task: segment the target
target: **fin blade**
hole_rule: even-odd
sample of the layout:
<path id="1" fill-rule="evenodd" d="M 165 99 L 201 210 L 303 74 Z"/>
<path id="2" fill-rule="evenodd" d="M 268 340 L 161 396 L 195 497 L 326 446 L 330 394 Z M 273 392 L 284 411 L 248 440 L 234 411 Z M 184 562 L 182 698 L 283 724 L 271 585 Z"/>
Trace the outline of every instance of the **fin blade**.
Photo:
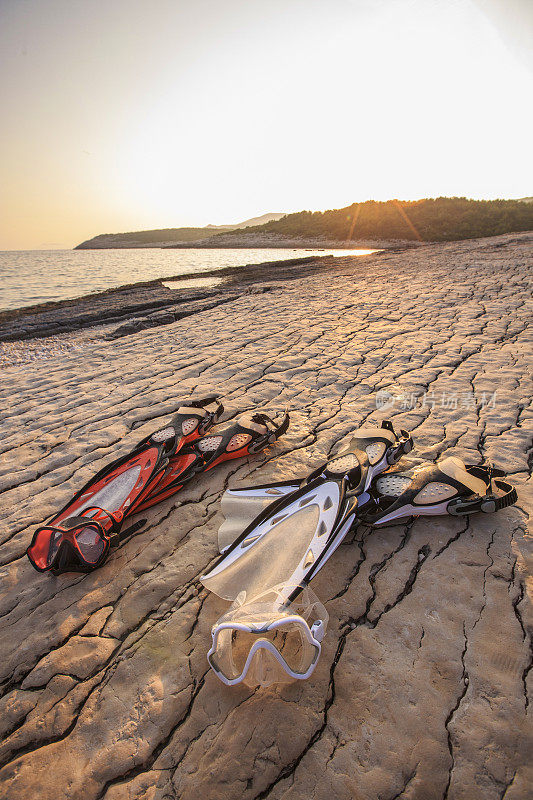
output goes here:
<path id="1" fill-rule="evenodd" d="M 246 487 L 239 489 L 227 490 L 222 497 L 221 510 L 225 518 L 218 531 L 218 545 L 220 553 L 224 553 L 256 518 L 261 513 L 276 501 L 298 489 L 298 484 L 288 484 L 282 487 L 275 484 L 271 486 L 259 487 Z"/>
<path id="2" fill-rule="evenodd" d="M 255 596 L 279 584 L 298 585 L 304 580 L 307 573 L 316 563 L 328 546 L 331 534 L 334 529 L 341 501 L 341 492 L 338 482 L 321 480 L 318 484 L 287 494 L 272 505 L 272 513 L 261 513 L 225 551 L 212 570 L 200 579 L 206 588 L 225 599 L 232 600 L 243 590 L 248 598 Z M 309 551 L 313 552 L 313 564 L 309 563 Z M 225 532 L 231 532 L 232 528 L 228 525 Z M 309 497 L 309 502 L 301 503 Z"/>

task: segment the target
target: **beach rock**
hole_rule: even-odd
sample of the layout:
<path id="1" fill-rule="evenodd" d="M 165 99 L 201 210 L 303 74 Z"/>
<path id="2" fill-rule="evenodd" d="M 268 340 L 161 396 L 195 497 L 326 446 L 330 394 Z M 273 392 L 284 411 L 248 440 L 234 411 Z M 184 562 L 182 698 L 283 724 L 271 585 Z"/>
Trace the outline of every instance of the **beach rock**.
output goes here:
<path id="1" fill-rule="evenodd" d="M 136 333 L 142 330 L 169 324 L 175 321 L 216 307 L 221 304 L 233 301 L 239 295 L 225 292 L 214 299 L 199 301 L 191 301 L 178 307 L 144 317 L 135 319 L 106 333 L 105 338 L 111 340 Z"/>
<path id="2" fill-rule="evenodd" d="M 72 636 L 64 646 L 54 650 L 42 659 L 23 681 L 21 685 L 23 689 L 35 688 L 47 685 L 51 678 L 58 674 L 67 674 L 80 679 L 85 679 L 99 667 L 104 664 L 120 642 L 111 638 Z"/>
<path id="3" fill-rule="evenodd" d="M 81 348 L 37 358 L 3 369 L 1 385 L 0 606 L 0 731 L 0 796 L 7 800 L 34 797 L 44 800 L 260 800 L 433 800 L 525 800 L 531 796 L 532 587 L 533 541 L 531 534 L 533 435 L 531 234 L 417 247 L 358 259 L 338 259 L 326 269 L 288 280 L 267 279 L 276 292 L 236 294 L 231 301 L 170 321 L 112 341 L 74 338 Z M 256 690 L 222 685 L 206 665 L 211 626 L 229 604 L 205 591 L 198 579 L 216 559 L 220 493 L 229 485 L 259 483 L 305 475 L 343 445 L 357 426 L 387 419 L 413 432 L 417 460 L 456 454 L 469 463 L 488 461 L 506 470 L 519 495 L 518 504 L 493 515 L 424 518 L 375 530 L 359 526 L 333 555 L 312 585 L 331 616 L 320 660 L 310 680 Z M 261 455 L 219 465 L 180 493 L 144 513 L 148 524 L 113 552 L 106 565 L 91 574 L 53 576 L 35 573 L 24 554 L 35 528 L 54 513 L 97 470 L 165 423 L 184 397 L 220 393 L 229 417 L 247 409 L 290 410 L 289 432 Z"/>
<path id="4" fill-rule="evenodd" d="M 46 303 L 33 307 L 0 312 L 0 342 L 9 342 L 47 336 L 56 336 L 66 332 L 75 331 L 112 324 L 118 321 L 135 318 L 140 312 L 153 312 L 171 306 L 176 307 L 182 303 L 187 304 L 210 297 L 214 294 L 213 290 L 168 289 L 159 280 L 133 286 L 103 291 L 75 300 L 67 300 L 56 303 Z"/>
<path id="5" fill-rule="evenodd" d="M 119 326 L 107 335 L 106 338 L 111 339 L 117 338 L 135 333 L 141 330 L 156 326 L 157 323 L 151 324 L 150 318 L 136 318 L 123 325 Z M 171 321 L 175 321 L 173 315 Z"/>

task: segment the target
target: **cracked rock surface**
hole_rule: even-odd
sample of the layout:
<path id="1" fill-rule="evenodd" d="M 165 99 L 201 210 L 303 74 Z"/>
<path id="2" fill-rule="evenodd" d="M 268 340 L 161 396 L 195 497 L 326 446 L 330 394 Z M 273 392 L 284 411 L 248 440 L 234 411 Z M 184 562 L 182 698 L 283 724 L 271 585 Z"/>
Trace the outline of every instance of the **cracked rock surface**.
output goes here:
<path id="1" fill-rule="evenodd" d="M 1 386 L 0 536 L 1 746 L 0 795 L 8 800 L 30 797 L 54 800 L 212 800 L 450 799 L 516 800 L 531 797 L 532 542 L 530 528 L 533 413 L 531 369 L 531 233 L 431 246 L 364 259 L 338 259 L 327 273 L 273 285 L 274 292 L 246 295 L 181 320 L 112 341 L 96 340 L 66 355 L 3 370 Z M 359 527 L 337 551 L 312 585 L 331 615 L 321 659 L 310 680 L 263 690 L 224 687 L 206 667 L 211 627 L 228 604 L 203 590 L 198 578 L 216 558 L 220 494 L 228 484 L 274 481 L 310 472 L 359 425 L 387 419 L 413 432 L 417 456 L 428 460 L 453 453 L 471 464 L 487 460 L 508 472 L 519 493 L 518 505 L 493 515 L 425 518 L 376 530 Z M 215 392 L 221 393 L 229 417 L 250 408 L 291 411 L 290 432 L 269 450 L 246 461 L 228 462 L 145 514 L 149 524 L 124 542 L 94 574 L 39 575 L 23 555 L 35 527 L 52 515 L 91 474 L 166 421 L 181 399 Z"/>

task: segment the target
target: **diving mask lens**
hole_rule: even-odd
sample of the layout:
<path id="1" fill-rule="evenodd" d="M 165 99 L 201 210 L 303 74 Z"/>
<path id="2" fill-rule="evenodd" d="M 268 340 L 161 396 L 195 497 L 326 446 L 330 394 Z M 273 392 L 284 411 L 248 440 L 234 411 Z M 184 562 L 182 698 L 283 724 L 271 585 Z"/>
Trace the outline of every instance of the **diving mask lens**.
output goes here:
<path id="1" fill-rule="evenodd" d="M 321 650 L 321 644 L 328 621 L 327 611 L 311 590 L 307 587 L 280 584 L 247 601 L 245 591 L 240 592 L 231 608 L 212 628 L 213 643 L 208 655 L 208 661 L 219 678 L 228 685 L 244 682 L 251 686 L 263 685 L 293 679 L 304 679 L 310 676 L 316 666 Z"/>
<path id="2" fill-rule="evenodd" d="M 28 555 L 35 566 L 40 570 L 46 570 L 50 568 L 62 542 L 63 536 L 61 532 L 50 528 L 43 528 L 37 531 L 32 544 L 28 550 Z"/>
<path id="3" fill-rule="evenodd" d="M 78 550 L 84 561 L 90 564 L 96 563 L 104 551 L 106 546 L 106 541 L 101 535 L 100 531 L 95 526 L 87 526 L 75 534 L 75 542 Z"/>
<path id="4" fill-rule="evenodd" d="M 218 632 L 215 649 L 210 658 L 210 662 L 216 672 L 222 673 L 227 680 L 234 681 L 244 674 L 251 665 L 253 658 L 259 656 L 259 651 L 266 650 L 275 658 L 288 673 L 296 677 L 306 675 L 317 659 L 321 648 L 314 643 L 304 620 L 299 621 L 294 617 L 288 617 L 286 621 L 282 619 L 273 621 L 270 626 L 244 629 L 235 627 L 223 628 Z"/>

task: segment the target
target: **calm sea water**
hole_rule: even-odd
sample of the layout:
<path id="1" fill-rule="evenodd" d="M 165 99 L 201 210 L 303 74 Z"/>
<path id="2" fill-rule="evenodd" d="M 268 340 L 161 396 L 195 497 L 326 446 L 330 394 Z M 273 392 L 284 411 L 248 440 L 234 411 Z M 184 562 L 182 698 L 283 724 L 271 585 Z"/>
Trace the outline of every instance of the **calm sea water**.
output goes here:
<path id="1" fill-rule="evenodd" d="M 0 251 L 0 310 L 13 309 L 44 302 L 76 298 L 84 295 L 127 284 L 192 273 L 199 273 L 220 268 L 315 255 L 365 255 L 376 251 L 368 250 L 313 250 L 291 249 L 204 249 L 164 250 L 157 248 L 145 249 L 22 251 Z"/>

